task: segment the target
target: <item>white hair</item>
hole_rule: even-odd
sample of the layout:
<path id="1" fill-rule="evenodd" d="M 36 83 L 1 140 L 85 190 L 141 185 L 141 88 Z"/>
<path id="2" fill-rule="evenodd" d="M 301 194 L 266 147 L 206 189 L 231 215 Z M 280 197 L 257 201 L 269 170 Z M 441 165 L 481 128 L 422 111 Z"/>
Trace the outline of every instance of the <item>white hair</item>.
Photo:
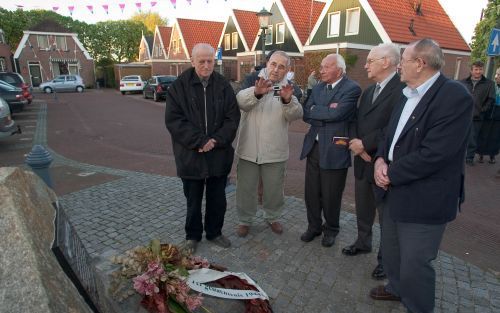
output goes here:
<path id="1" fill-rule="evenodd" d="M 391 43 L 382 43 L 372 49 L 381 51 L 383 56 L 389 60 L 390 60 L 391 65 L 396 66 L 399 64 L 400 60 L 400 49 L 395 44 Z"/>
<path id="2" fill-rule="evenodd" d="M 193 58 L 201 51 L 208 51 L 212 54 L 215 55 L 215 50 L 210 44 L 206 43 L 198 43 L 193 47 L 191 55 Z"/>

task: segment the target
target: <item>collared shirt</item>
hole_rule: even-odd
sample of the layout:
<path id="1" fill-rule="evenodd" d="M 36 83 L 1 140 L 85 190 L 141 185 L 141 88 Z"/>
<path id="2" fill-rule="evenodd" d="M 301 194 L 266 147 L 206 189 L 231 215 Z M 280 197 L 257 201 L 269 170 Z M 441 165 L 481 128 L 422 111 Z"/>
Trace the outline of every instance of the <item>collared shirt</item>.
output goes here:
<path id="1" fill-rule="evenodd" d="M 394 72 L 384 79 L 383 81 L 377 83 L 380 85 L 380 89 L 379 94 L 381 93 L 384 88 L 389 82 L 396 74 L 396 71 L 394 71 Z"/>
<path id="2" fill-rule="evenodd" d="M 437 73 L 415 89 L 413 89 L 407 86 L 403 90 L 403 94 L 407 97 L 407 101 L 405 104 L 398 123 L 390 148 L 388 156 L 389 161 L 393 161 L 393 154 L 395 145 L 403 129 L 414 110 L 417 105 L 422 98 L 428 90 L 435 82 L 438 78 L 441 72 L 437 72 Z"/>

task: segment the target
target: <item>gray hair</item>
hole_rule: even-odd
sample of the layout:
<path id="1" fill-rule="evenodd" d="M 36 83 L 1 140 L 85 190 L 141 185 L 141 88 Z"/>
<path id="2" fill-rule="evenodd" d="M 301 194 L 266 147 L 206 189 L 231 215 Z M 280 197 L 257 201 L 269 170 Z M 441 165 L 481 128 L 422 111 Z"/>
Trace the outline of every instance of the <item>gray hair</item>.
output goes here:
<path id="1" fill-rule="evenodd" d="M 286 52 L 279 50 L 274 50 L 269 58 L 269 61 L 274 55 L 278 55 L 286 58 L 287 60 L 287 66 L 289 67 L 291 65 L 291 61 L 290 58 Z"/>
<path id="2" fill-rule="evenodd" d="M 377 46 L 374 49 L 380 50 L 382 52 L 383 56 L 389 60 L 391 65 L 396 66 L 399 64 L 400 60 L 400 51 L 399 47 L 392 43 L 382 43 Z"/>
<path id="3" fill-rule="evenodd" d="M 432 39 L 428 38 L 426 38 L 410 43 L 409 47 L 410 46 L 414 46 L 414 57 L 419 57 L 423 59 L 432 69 L 439 71 L 443 68 L 445 64 L 444 55 L 438 43 Z"/>
<path id="4" fill-rule="evenodd" d="M 210 51 L 211 54 L 215 55 L 215 50 L 210 44 L 206 43 L 199 43 L 195 45 L 192 50 L 191 57 L 193 57 L 193 58 L 201 51 Z"/>
<path id="5" fill-rule="evenodd" d="M 345 74 L 346 72 L 346 65 L 345 60 L 342 55 L 338 54 L 330 54 L 325 57 L 325 58 L 329 58 L 334 57 L 336 61 L 336 67 L 342 69 L 342 73 Z"/>

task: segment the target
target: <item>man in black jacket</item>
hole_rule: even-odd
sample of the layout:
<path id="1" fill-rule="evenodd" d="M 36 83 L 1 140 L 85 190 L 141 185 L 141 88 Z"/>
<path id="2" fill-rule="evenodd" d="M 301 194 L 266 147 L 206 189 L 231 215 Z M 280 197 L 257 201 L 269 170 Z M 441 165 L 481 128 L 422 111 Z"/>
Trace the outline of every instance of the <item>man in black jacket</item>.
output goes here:
<path id="1" fill-rule="evenodd" d="M 493 81 L 488 79 L 483 75 L 484 71 L 484 63 L 480 61 L 475 61 L 471 67 L 470 76 L 461 81 L 467 88 L 472 95 L 474 99 L 473 122 L 473 126 L 469 135 L 466 158 L 466 163 L 469 165 L 473 165 L 475 155 L 478 150 L 478 138 L 486 116 L 490 110 L 495 101 L 495 85 Z M 482 161 L 482 156 L 479 160 Z"/>
<path id="2" fill-rule="evenodd" d="M 193 48 L 191 62 L 193 67 L 183 72 L 170 87 L 166 96 L 166 107 L 165 120 L 166 126 L 171 135 L 178 176 L 182 179 L 184 192 L 187 202 L 187 213 L 185 226 L 186 236 L 185 248 L 194 252 L 205 230 L 207 240 L 225 248 L 230 247 L 231 243 L 221 232 L 223 225 L 226 206 L 225 185 L 232 165 L 234 152 L 232 145 L 240 121 L 240 113 L 234 92 L 228 81 L 221 75 L 213 71 L 214 67 L 215 51 L 209 44 L 199 43 Z M 203 227 L 201 207 L 205 187 L 206 195 L 205 224 Z"/>

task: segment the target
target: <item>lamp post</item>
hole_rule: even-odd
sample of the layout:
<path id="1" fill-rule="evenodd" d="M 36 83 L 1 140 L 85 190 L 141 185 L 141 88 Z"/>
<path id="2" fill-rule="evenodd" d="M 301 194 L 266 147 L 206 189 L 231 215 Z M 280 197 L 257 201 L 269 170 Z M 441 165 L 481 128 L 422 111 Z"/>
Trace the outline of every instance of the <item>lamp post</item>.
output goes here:
<path id="1" fill-rule="evenodd" d="M 265 52 L 265 40 L 269 24 L 270 17 L 272 16 L 272 13 L 263 8 L 262 10 L 257 13 L 256 14 L 258 18 L 259 22 L 259 25 L 262 31 L 261 32 L 262 48 L 263 56 L 263 60 L 265 64 L 266 55 Z"/>

